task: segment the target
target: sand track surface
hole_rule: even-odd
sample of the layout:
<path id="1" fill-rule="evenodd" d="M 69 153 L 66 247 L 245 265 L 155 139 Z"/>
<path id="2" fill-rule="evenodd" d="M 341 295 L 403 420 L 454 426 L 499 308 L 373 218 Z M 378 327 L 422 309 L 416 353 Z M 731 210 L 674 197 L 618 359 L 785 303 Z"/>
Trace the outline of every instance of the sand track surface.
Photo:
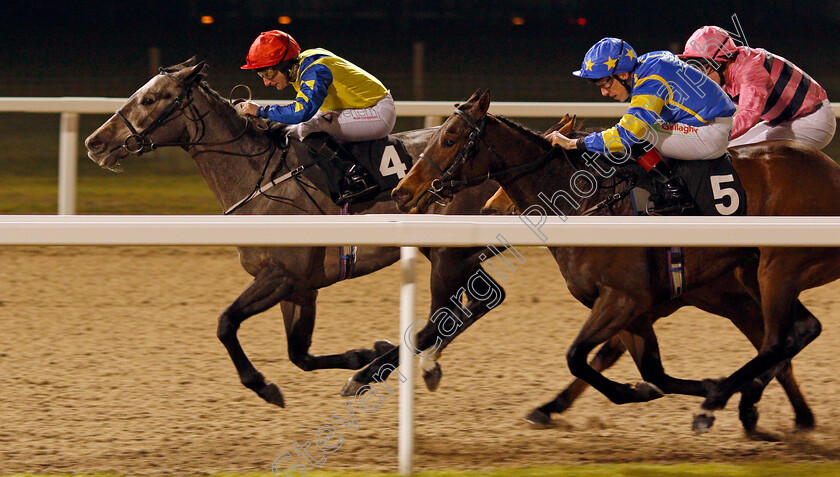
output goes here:
<path id="1" fill-rule="evenodd" d="M 118 472 L 129 474 L 270 471 L 272 461 L 285 452 L 293 453 L 281 469 L 294 464 L 313 466 L 294 454 L 293 444 L 313 441 L 316 430 L 347 410 L 338 392 L 351 372 L 345 370 L 301 371 L 288 360 L 285 334 L 279 307 L 247 320 L 240 331 L 242 345 L 259 370 L 284 389 L 286 409 L 270 406 L 241 385 L 230 360 L 216 337 L 216 318 L 250 282 L 232 248 L 110 247 L 4 247 L 0 255 L 0 473 Z M 784 460 L 830 460 L 840 458 L 840 377 L 837 372 L 837 351 L 840 345 L 840 285 L 833 284 L 805 293 L 802 301 L 823 321 L 824 333 L 794 361 L 796 374 L 817 418 L 818 428 L 810 433 L 793 434 L 793 413 L 779 384 L 771 383 L 760 406 L 760 428 L 780 438 L 779 442 L 746 440 L 737 419 L 737 396 L 719 413 L 712 433 L 698 437 L 689 428 L 699 398 L 670 396 L 649 403 L 616 406 L 591 389 L 550 429 L 532 429 L 521 419 L 529 410 L 551 398 L 571 380 L 564 354 L 588 312 L 569 295 L 555 264 L 543 249 L 527 249 L 527 263 L 506 279 L 507 301 L 455 341 L 442 357 L 444 380 L 436 394 L 417 386 L 417 468 L 464 468 L 627 461 L 658 462 Z M 322 290 L 312 353 L 327 354 L 370 345 L 377 339 L 398 340 L 399 268 L 393 267 Z M 728 321 L 687 308 L 656 325 L 666 370 L 675 377 L 700 378 L 728 375 L 753 355 L 752 348 Z M 397 395 L 386 395 L 378 411 L 357 414 L 358 430 L 336 425 L 344 443 L 337 451 L 327 455 L 311 447 L 326 469 L 396 470 L 397 451 Z M 428 262 L 420 260 L 418 312 L 428 314 Z M 607 375 L 630 383 L 641 380 L 630 359 L 623 359 Z"/>

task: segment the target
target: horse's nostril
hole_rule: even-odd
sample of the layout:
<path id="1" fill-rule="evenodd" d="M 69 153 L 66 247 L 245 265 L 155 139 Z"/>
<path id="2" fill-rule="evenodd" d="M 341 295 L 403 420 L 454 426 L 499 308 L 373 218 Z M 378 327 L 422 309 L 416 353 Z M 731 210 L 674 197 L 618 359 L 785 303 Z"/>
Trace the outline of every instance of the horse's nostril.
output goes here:
<path id="1" fill-rule="evenodd" d="M 392 190 L 391 199 L 399 203 L 405 202 L 408 198 L 408 192 L 403 189 L 396 188 Z"/>
<path id="2" fill-rule="evenodd" d="M 103 141 L 97 138 L 89 138 L 86 145 L 88 149 L 94 151 L 98 151 L 102 149 L 104 145 Z"/>
<path id="3" fill-rule="evenodd" d="M 492 208 L 483 208 L 479 211 L 481 215 L 497 215 L 498 211 Z"/>

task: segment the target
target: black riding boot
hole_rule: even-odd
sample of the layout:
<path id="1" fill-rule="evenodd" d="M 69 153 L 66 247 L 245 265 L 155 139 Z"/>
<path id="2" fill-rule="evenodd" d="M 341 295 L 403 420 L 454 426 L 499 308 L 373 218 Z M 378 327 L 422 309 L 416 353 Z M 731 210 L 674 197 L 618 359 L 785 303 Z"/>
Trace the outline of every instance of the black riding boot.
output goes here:
<path id="1" fill-rule="evenodd" d="M 653 207 L 647 211 L 667 215 L 678 215 L 690 211 L 696 212 L 696 206 L 684 180 L 675 173 L 657 150 L 647 143 L 639 143 L 632 148 L 631 152 L 636 160 L 647 172 L 654 181 L 663 185 L 664 193 L 661 195 L 657 194 L 654 196 Z"/>
<path id="2" fill-rule="evenodd" d="M 321 168 L 326 169 L 331 166 L 341 173 L 341 177 L 335 178 L 335 174 L 327 173 L 331 180 L 337 180 L 339 195 L 335 202 L 340 205 L 350 202 L 357 202 L 373 198 L 380 190 L 380 186 L 367 170 L 356 162 L 355 157 L 339 145 L 335 139 L 325 133 L 316 133 L 306 137 L 305 141 L 315 156 L 320 160 L 326 161 L 330 166 L 325 165 Z"/>
<path id="3" fill-rule="evenodd" d="M 654 181 L 663 184 L 664 194 L 659 197 L 659 200 L 654 200 L 654 212 L 665 214 L 673 213 L 677 214 L 697 209 L 684 180 L 676 175 L 665 161 L 659 161 L 648 173 Z"/>

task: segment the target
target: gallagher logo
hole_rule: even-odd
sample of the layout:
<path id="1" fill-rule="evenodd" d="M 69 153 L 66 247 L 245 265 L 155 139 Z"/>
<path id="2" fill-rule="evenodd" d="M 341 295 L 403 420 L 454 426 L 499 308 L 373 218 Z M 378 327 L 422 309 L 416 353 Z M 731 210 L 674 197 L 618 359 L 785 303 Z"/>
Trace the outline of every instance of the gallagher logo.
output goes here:
<path id="1" fill-rule="evenodd" d="M 674 132 L 678 132 L 686 134 L 697 133 L 698 129 L 695 127 L 689 125 L 678 123 L 666 123 L 661 123 L 661 128 L 666 131 Z"/>

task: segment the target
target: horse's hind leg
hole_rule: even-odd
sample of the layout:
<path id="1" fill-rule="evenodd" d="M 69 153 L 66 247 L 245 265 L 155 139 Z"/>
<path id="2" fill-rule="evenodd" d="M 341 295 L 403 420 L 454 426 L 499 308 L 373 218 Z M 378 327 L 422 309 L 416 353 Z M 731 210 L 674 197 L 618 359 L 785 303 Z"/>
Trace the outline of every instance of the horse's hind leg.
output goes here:
<path id="1" fill-rule="evenodd" d="M 263 268 L 257 273 L 254 280 L 238 298 L 221 314 L 218 320 L 217 335 L 227 350 L 236 368 L 242 383 L 269 403 L 284 407 L 284 399 L 281 391 L 276 385 L 265 380 L 264 376 L 253 366 L 242 348 L 237 335 L 238 330 L 242 322 L 254 315 L 269 309 L 294 292 L 295 281 L 280 264 L 274 264 Z"/>
<path id="2" fill-rule="evenodd" d="M 524 419 L 530 423 L 538 425 L 545 425 L 550 423 L 552 413 L 561 413 L 568 409 L 572 404 L 585 390 L 589 385 L 583 380 L 578 378 L 552 400 L 529 413 Z M 624 353 L 626 349 L 619 335 L 615 335 L 604 343 L 590 362 L 592 368 L 600 372 L 612 366 Z"/>
<path id="3" fill-rule="evenodd" d="M 281 302 L 281 309 L 283 313 L 286 330 L 289 356 L 291 361 L 302 370 L 309 371 L 320 369 L 358 369 L 366 365 L 378 356 L 394 348 L 394 345 L 386 341 L 378 341 L 374 343 L 374 349 L 361 348 L 347 351 L 340 354 L 318 356 L 310 354 L 309 350 L 311 345 L 316 316 L 316 299 L 318 294 L 316 290 L 309 291 L 295 295 L 292 300 Z"/>

